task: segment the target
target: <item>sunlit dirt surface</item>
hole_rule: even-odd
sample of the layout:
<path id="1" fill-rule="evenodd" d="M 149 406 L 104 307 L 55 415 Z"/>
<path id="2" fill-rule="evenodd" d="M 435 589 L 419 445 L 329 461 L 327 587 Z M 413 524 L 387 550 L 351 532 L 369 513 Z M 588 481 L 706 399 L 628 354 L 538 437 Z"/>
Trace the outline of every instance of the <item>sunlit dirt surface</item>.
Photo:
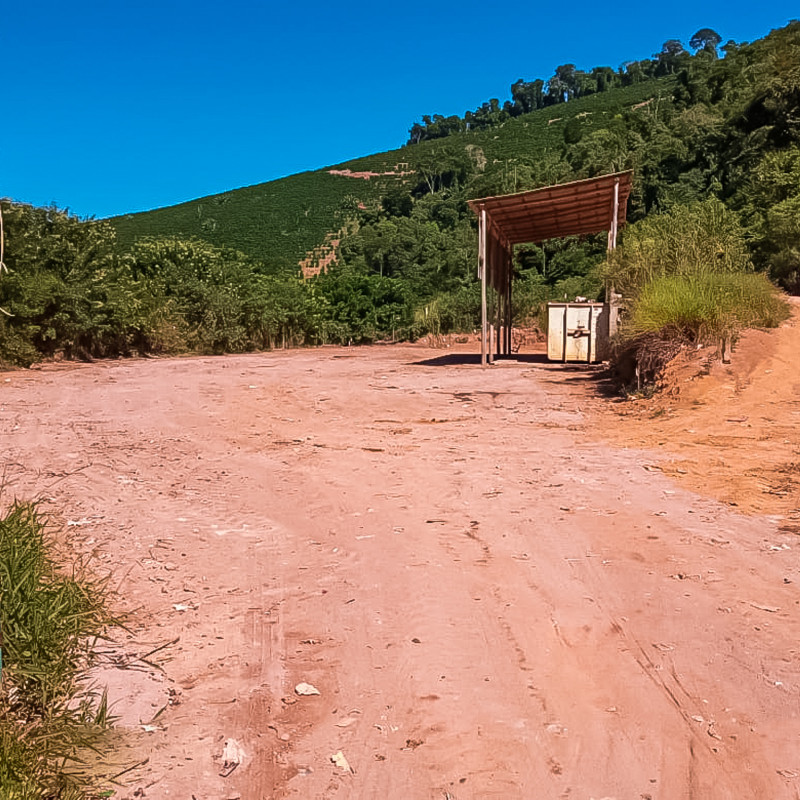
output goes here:
<path id="1" fill-rule="evenodd" d="M 750 389 L 769 401 L 761 361 L 748 385 L 728 391 L 712 373 L 708 391 L 653 401 L 598 400 L 593 377 L 523 354 L 511 362 L 482 370 L 464 345 L 447 351 L 404 346 L 278 352 L 232 357 L 106 362 L 0 374 L 0 446 L 6 475 L 2 499 L 37 496 L 57 515 L 76 551 L 94 554 L 99 573 L 109 572 L 131 630 L 117 633 L 98 671 L 143 765 L 122 775 L 119 798 L 324 798 L 577 799 L 797 798 L 800 785 L 800 633 L 795 496 L 738 488 L 732 478 L 755 464 L 789 463 L 798 445 L 791 391 L 774 398 L 769 429 L 740 405 Z M 769 359 L 782 352 L 784 332 L 769 334 Z M 316 686 L 320 695 L 297 695 L 301 681 Z M 711 455 L 728 464 L 724 473 L 707 468 Z"/>

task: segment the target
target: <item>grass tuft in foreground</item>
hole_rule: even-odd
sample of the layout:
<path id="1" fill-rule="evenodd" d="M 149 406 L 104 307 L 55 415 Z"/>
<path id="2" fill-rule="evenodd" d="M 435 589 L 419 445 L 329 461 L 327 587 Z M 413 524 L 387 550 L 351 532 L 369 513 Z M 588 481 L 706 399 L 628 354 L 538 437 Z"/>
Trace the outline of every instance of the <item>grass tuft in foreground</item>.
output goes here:
<path id="1" fill-rule="evenodd" d="M 97 796 L 97 759 L 105 749 L 110 724 L 106 696 L 85 685 L 86 670 L 91 666 L 94 643 L 112 621 L 106 608 L 106 586 L 90 577 L 80 561 L 67 570 L 59 569 L 48 525 L 35 504 L 15 502 L 0 519 L 0 623 L 2 635 L 2 690 L 0 694 L 0 799 L 5 800 L 77 800 Z"/>

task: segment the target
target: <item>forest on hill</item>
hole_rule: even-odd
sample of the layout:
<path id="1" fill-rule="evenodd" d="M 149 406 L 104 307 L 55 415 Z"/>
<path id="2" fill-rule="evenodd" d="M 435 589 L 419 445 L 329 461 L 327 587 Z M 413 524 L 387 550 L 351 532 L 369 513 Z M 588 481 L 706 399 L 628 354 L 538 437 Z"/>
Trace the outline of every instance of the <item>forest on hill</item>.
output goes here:
<path id="1" fill-rule="evenodd" d="M 779 317 L 769 281 L 800 294 L 800 23 L 794 22 L 752 43 L 725 42 L 710 28 L 694 33 L 688 48 L 671 39 L 651 59 L 583 72 L 570 64 L 559 66 L 549 80 L 515 81 L 507 101 L 492 99 L 460 117 L 425 116 L 410 127 L 408 144 L 397 150 L 175 206 L 107 221 L 79 220 L 54 208 L 39 209 L 3 200 L 6 272 L 0 276 L 0 362 L 26 365 L 44 356 L 93 357 L 142 352 L 227 352 L 287 345 L 364 342 L 474 329 L 478 318 L 475 221 L 466 201 L 627 169 L 635 173 L 626 229 L 615 257 L 607 260 L 604 237 L 558 240 L 516 248 L 515 308 L 517 322 L 534 319 L 544 301 L 581 295 L 599 298 L 609 277 L 626 287 L 634 306 L 632 336 L 667 333 L 695 339 L 749 324 L 773 324 Z M 309 274 L 321 259 L 330 263 L 317 277 L 304 278 L 298 267 L 305 256 Z M 674 307 L 672 317 L 644 312 L 654 305 Z"/>

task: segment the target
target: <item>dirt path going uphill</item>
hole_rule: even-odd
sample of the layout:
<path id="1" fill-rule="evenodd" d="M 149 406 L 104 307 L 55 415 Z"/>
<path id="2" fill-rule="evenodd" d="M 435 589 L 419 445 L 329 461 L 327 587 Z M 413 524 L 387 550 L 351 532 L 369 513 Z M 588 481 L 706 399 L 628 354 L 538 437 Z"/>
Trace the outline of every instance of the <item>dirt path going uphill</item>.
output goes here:
<path id="1" fill-rule="evenodd" d="M 0 376 L 0 444 L 11 494 L 42 493 L 66 513 L 77 548 L 94 553 L 111 571 L 136 625 L 114 654 L 138 669 L 105 669 L 117 707 L 147 761 L 119 798 L 267 798 L 432 798 L 707 799 L 796 798 L 800 787 L 800 624 L 796 536 L 780 531 L 780 519 L 739 514 L 648 469 L 655 455 L 598 442 L 589 434 L 569 377 L 532 362 L 483 370 L 417 347 L 287 352 L 224 358 L 126 362 L 49 368 Z M 232 739 L 245 754 L 239 767 L 225 769 L 220 756 Z M 153 656 L 161 671 L 133 659 L 176 639 Z M 294 686 L 311 683 L 321 695 L 297 696 Z M 330 761 L 341 750 L 351 770 Z"/>

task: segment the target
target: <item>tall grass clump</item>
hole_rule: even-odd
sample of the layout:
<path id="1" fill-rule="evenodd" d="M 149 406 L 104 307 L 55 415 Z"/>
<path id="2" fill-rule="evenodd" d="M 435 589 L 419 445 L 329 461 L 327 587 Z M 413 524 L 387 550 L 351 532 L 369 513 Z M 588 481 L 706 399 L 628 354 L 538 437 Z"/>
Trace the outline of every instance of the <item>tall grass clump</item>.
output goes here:
<path id="1" fill-rule="evenodd" d="M 714 197 L 701 202 L 674 207 L 667 212 L 653 215 L 631 226 L 625 233 L 623 246 L 610 257 L 602 273 L 607 285 L 622 293 L 627 312 L 622 321 L 613 359 L 616 370 L 625 383 L 635 371 L 639 380 L 652 381 L 683 344 L 717 344 L 723 339 L 733 340 L 742 329 L 757 327 L 775 327 L 789 315 L 788 305 L 779 291 L 764 274 L 753 271 L 743 231 L 736 216 Z"/>
<path id="2" fill-rule="evenodd" d="M 723 337 L 733 335 L 740 329 L 757 327 L 762 328 L 775 327 L 788 316 L 788 307 L 767 277 L 760 273 L 702 273 L 694 275 L 658 277 L 646 283 L 636 298 L 624 328 L 627 337 L 655 334 L 670 338 L 681 338 L 695 342 L 711 342 Z"/>
<path id="3" fill-rule="evenodd" d="M 112 621 L 105 607 L 105 585 L 90 578 L 83 564 L 78 563 L 67 570 L 59 570 L 49 529 L 35 504 L 15 502 L 0 519 L 0 631 L 2 635 L 2 691 L 0 695 L 0 784 L 3 800 L 84 799 L 97 780 L 93 766 L 103 749 L 110 722 L 105 695 L 85 686 L 86 670 L 91 666 L 94 643 Z"/>
<path id="4" fill-rule="evenodd" d="M 614 252 L 601 272 L 604 280 L 627 298 L 635 298 L 650 282 L 660 278 L 671 276 L 689 279 L 699 275 L 751 272 L 752 266 L 744 232 L 735 214 L 729 210 L 715 197 L 704 201 L 686 205 L 676 205 L 666 212 L 654 214 L 632 225 L 624 232 L 623 245 Z"/>

